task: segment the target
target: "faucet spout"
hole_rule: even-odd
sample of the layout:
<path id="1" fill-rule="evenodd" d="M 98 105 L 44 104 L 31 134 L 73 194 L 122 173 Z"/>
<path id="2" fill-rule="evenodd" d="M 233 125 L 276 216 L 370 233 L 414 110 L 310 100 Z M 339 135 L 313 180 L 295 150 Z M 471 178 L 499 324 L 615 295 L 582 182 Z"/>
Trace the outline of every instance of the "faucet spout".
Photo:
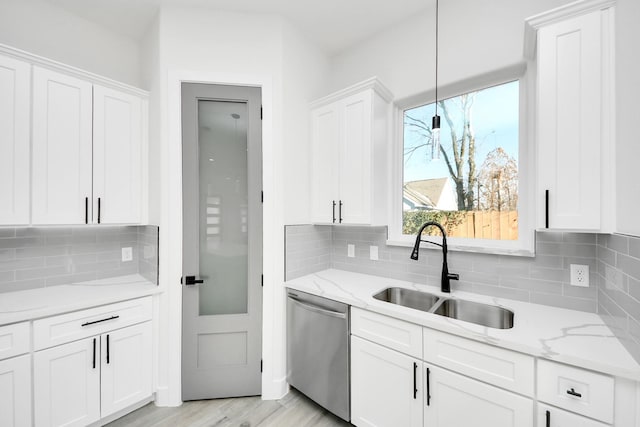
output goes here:
<path id="1" fill-rule="evenodd" d="M 431 221 L 422 225 L 417 234 L 416 239 L 410 258 L 414 260 L 418 260 L 419 254 L 420 243 L 423 242 L 435 245 L 442 248 L 443 261 L 441 277 L 441 292 L 450 293 L 450 280 L 459 280 L 459 275 L 454 273 L 449 273 L 447 261 L 447 239 L 445 230 L 440 223 Z M 442 244 L 427 240 L 422 239 L 422 234 L 425 229 L 430 226 L 434 226 L 438 228 L 442 235 Z"/>

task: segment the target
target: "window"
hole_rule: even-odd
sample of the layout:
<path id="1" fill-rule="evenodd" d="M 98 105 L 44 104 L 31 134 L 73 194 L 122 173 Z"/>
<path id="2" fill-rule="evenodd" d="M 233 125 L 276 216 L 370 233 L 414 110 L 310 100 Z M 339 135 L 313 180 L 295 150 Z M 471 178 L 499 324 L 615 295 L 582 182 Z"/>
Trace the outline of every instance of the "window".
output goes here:
<path id="1" fill-rule="evenodd" d="M 522 186 L 521 155 L 524 151 L 521 142 L 521 94 L 520 81 L 516 80 L 490 87 L 468 92 L 438 102 L 438 114 L 441 118 L 441 141 L 439 153 L 435 157 L 433 150 L 431 120 L 435 113 L 435 103 L 406 108 L 401 111 L 402 131 L 401 174 L 402 178 L 401 195 L 402 205 L 395 203 L 393 216 L 398 220 L 389 240 L 406 240 L 413 239 L 422 224 L 428 221 L 437 221 L 444 226 L 452 246 L 464 250 L 470 247 L 482 251 L 515 253 L 530 244 L 522 228 L 521 195 Z M 439 231 L 435 228 L 424 232 L 437 235 Z"/>

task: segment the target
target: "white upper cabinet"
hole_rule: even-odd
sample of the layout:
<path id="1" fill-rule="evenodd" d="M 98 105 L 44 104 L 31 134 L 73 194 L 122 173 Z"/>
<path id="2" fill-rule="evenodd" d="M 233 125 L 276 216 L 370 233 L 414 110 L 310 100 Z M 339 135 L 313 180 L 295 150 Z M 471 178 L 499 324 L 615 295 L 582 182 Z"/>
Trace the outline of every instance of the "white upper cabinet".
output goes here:
<path id="1" fill-rule="evenodd" d="M 32 224 L 37 225 L 78 224 L 122 224 L 143 222 L 142 207 L 145 199 L 143 190 L 145 131 L 147 102 L 139 96 L 112 89 L 47 69 L 34 66 L 33 83 Z"/>
<path id="2" fill-rule="evenodd" d="M 93 92 L 94 102 L 93 137 L 93 202 L 94 222 L 109 224 L 140 222 L 142 193 L 141 179 L 142 175 L 142 100 L 138 97 L 96 85 Z"/>
<path id="3" fill-rule="evenodd" d="M 13 225 L 23 225 L 29 223 L 29 192 L 30 116 L 30 80 L 31 66 L 27 63 L 0 55 L 0 224 Z"/>
<path id="4" fill-rule="evenodd" d="M 537 227 L 607 232 L 613 230 L 614 188 L 614 139 L 612 134 L 613 100 L 613 8 L 590 10 L 576 10 L 576 3 L 565 7 L 567 18 L 562 16 L 564 10 L 557 10 L 532 18 L 528 22 L 537 32 L 536 60 L 537 64 L 537 163 L 539 209 Z"/>
<path id="5" fill-rule="evenodd" d="M 311 218 L 314 223 L 332 223 L 386 225 L 386 198 L 388 181 L 386 162 L 388 155 L 389 124 L 391 93 L 374 78 L 321 99 L 311 105 Z"/>
<path id="6" fill-rule="evenodd" d="M 91 220 L 92 180 L 92 84 L 77 78 L 34 66 L 33 77 L 33 153 L 32 157 L 33 173 L 32 216 L 33 224 L 84 224 Z"/>

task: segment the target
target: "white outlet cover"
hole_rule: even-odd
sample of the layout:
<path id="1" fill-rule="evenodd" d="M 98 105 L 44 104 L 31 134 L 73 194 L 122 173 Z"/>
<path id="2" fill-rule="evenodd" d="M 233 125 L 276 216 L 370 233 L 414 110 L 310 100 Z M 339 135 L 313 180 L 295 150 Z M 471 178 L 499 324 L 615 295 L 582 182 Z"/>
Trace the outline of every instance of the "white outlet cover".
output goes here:
<path id="1" fill-rule="evenodd" d="M 589 266 L 585 265 L 571 264 L 570 267 L 571 285 L 581 287 L 589 287 Z"/>
<path id="2" fill-rule="evenodd" d="M 378 246 L 370 246 L 370 260 L 377 260 L 379 259 L 378 252 Z"/>
<path id="3" fill-rule="evenodd" d="M 121 255 L 122 262 L 125 262 L 132 261 L 133 257 L 132 252 L 132 247 L 123 247 L 121 251 L 122 253 L 122 257 Z"/>
<path id="4" fill-rule="evenodd" d="M 353 244 L 348 244 L 347 247 L 347 256 L 350 257 L 355 257 L 355 245 Z"/>

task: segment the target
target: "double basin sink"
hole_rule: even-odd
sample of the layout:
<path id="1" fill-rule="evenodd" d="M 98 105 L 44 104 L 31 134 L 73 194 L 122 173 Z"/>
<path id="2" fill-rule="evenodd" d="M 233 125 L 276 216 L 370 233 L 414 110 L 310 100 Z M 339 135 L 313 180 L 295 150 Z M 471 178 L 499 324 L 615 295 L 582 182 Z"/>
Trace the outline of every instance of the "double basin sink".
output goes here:
<path id="1" fill-rule="evenodd" d="M 488 327 L 500 329 L 509 329 L 513 327 L 514 315 L 512 311 L 501 307 L 464 300 L 443 298 L 433 294 L 409 289 L 395 287 L 393 288 L 388 288 L 374 295 L 374 298 L 382 301 L 443 316 L 476 324 Z"/>

